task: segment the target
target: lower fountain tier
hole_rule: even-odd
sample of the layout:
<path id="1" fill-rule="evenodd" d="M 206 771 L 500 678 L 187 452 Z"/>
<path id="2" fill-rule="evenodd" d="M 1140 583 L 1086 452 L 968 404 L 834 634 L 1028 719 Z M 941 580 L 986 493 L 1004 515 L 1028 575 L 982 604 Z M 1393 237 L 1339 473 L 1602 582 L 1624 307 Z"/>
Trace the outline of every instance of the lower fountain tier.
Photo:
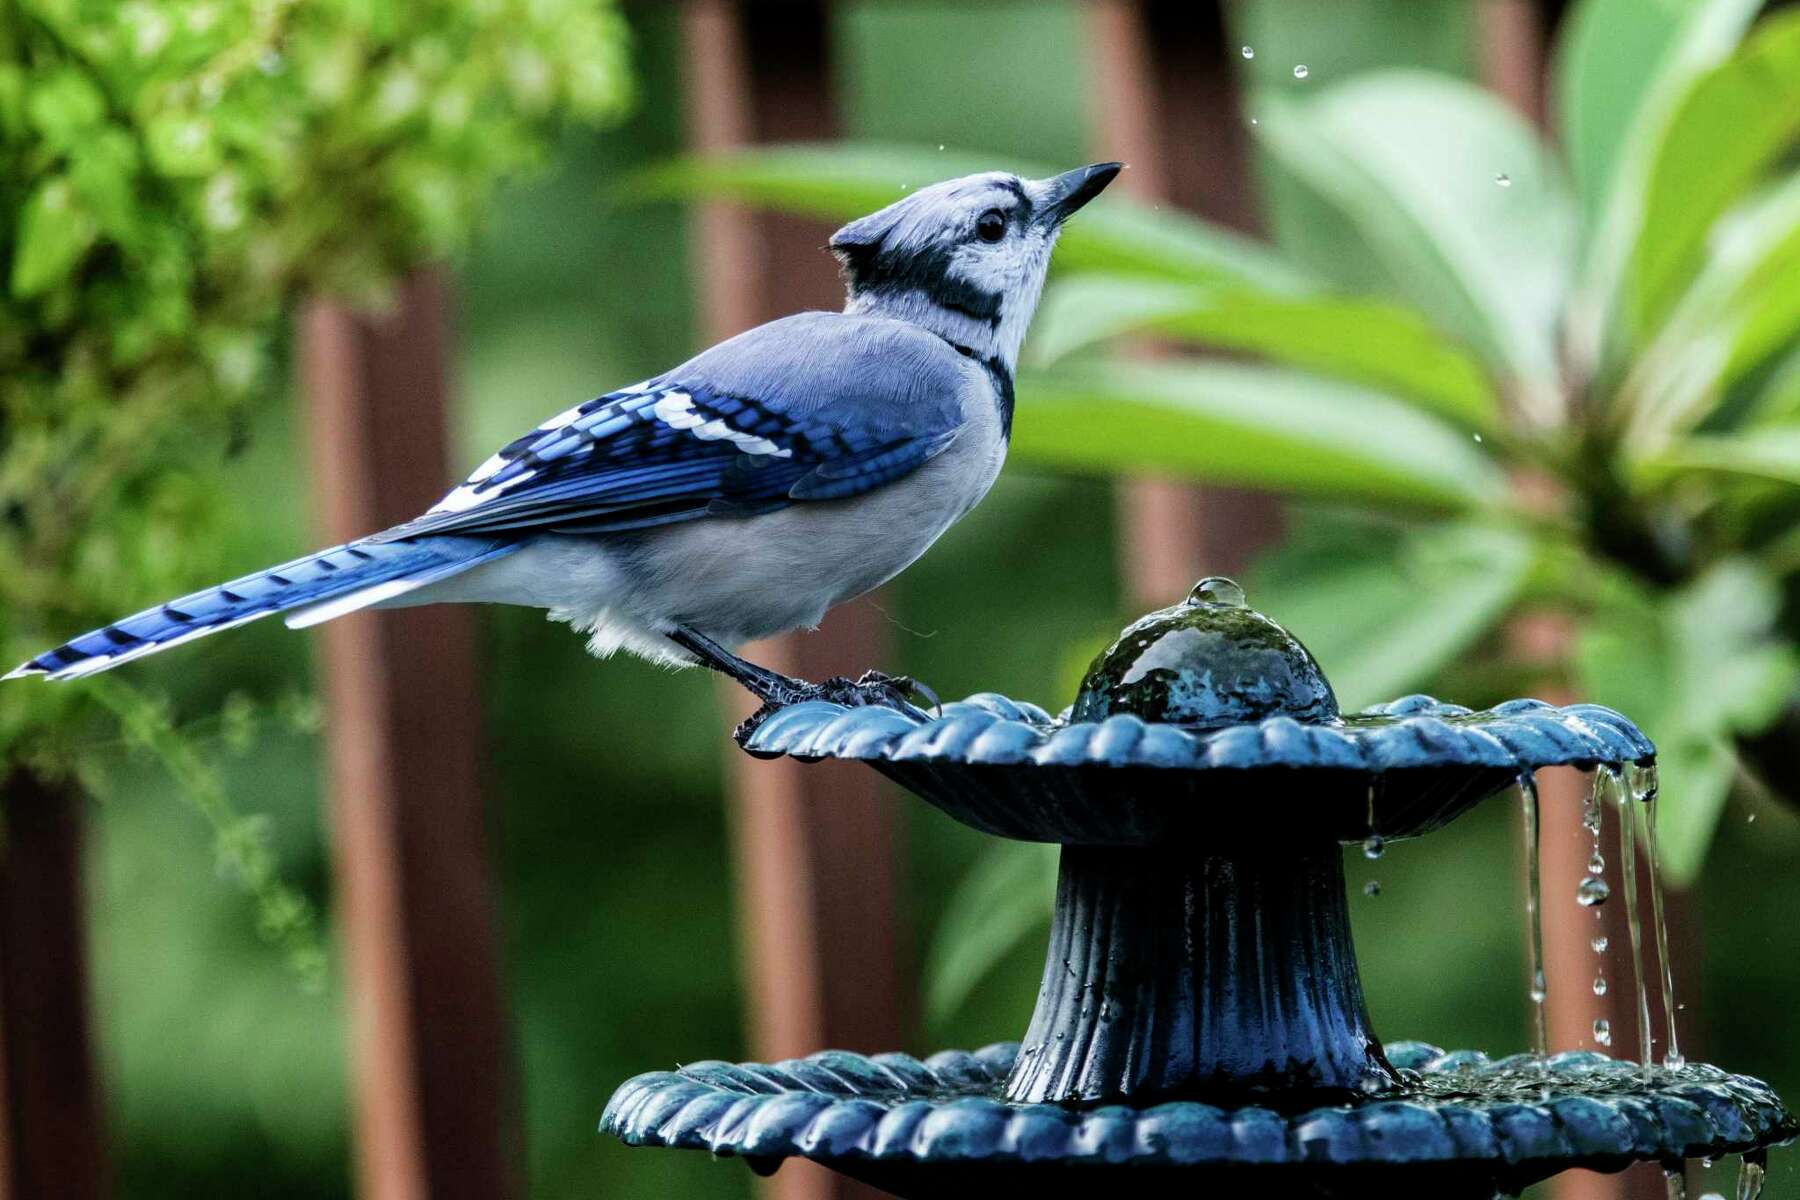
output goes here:
<path id="1" fill-rule="evenodd" d="M 1284 1107 L 1388 1090 L 1398 1081 L 1369 1027 L 1345 905 L 1342 852 L 1333 841 L 1257 855 L 1207 856 L 1190 849 L 1065 846 L 1061 853 L 1054 922 L 1036 1009 L 1004 1094 L 1020 1102 L 1145 1103 L 1161 1099 L 1241 1100 L 1280 1094 Z"/>
<path id="2" fill-rule="evenodd" d="M 1058 1104 L 1008 1102 L 1002 1091 L 1019 1055 L 1016 1043 L 942 1053 L 923 1061 L 901 1054 L 868 1056 L 836 1051 L 770 1065 L 705 1062 L 631 1079 L 614 1094 L 600 1127 L 631 1145 L 684 1148 L 743 1158 L 765 1174 L 791 1156 L 810 1159 L 894 1193 L 919 1200 L 986 1200 L 1008 1186 L 1140 1197 L 1255 1194 L 1349 1199 L 1425 1195 L 1442 1200 L 1489 1200 L 1575 1166 L 1613 1172 L 1632 1164 L 1756 1153 L 1795 1137 L 1796 1125 L 1767 1084 L 1701 1064 L 1653 1071 L 1586 1051 L 1491 1061 L 1477 1052 L 1446 1053 L 1416 1042 L 1387 1047 L 1401 1084 L 1393 1095 L 1296 1111 L 1184 1101 L 1080 1109 Z"/>

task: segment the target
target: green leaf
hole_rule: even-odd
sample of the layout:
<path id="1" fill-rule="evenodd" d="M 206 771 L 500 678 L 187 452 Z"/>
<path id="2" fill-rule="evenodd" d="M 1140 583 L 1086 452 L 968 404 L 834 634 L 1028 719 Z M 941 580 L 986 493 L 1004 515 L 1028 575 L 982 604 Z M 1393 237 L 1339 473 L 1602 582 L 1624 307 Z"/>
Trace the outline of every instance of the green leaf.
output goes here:
<path id="1" fill-rule="evenodd" d="M 783 145 L 714 156 L 677 158 L 634 176 L 621 191 L 623 198 L 640 200 L 713 196 L 830 220 L 846 220 L 884 207 L 916 188 L 960 175 L 1005 169 L 1033 179 L 1056 173 L 1057 168 L 983 155 L 978 157 L 917 147 L 859 143 Z M 1205 282 L 1236 282 L 1276 291 L 1297 291 L 1309 286 L 1308 280 L 1266 248 L 1238 234 L 1170 210 L 1153 208 L 1110 194 L 1072 220 L 1060 239 L 1057 260 L 1064 267 L 1101 268 Z"/>
<path id="2" fill-rule="evenodd" d="M 1500 420 L 1497 402 L 1478 364 L 1409 310 L 1381 301 L 1361 298 L 1268 296 L 1225 287 L 1212 288 L 1109 275 L 1079 275 L 1056 282 L 1044 298 L 1029 345 L 1041 365 L 1104 339 L 1131 332 L 1153 332 L 1223 348 L 1256 352 L 1270 359 L 1385 388 L 1418 401 L 1421 406 L 1473 429 L 1492 430 Z"/>
<path id="3" fill-rule="evenodd" d="M 1633 328 L 1641 332 L 1653 326 L 1666 312 L 1697 267 L 1710 226 L 1733 202 L 1786 156 L 1800 134 L 1800 11 L 1773 16 L 1755 31 L 1737 55 L 1697 78 L 1680 100 L 1655 151 L 1648 178 L 1641 226 L 1637 233 L 1628 301 Z"/>
<path id="4" fill-rule="evenodd" d="M 1013 948 L 1048 924 L 1056 887 L 1058 848 L 1051 845 L 998 839 L 979 857 L 945 903 L 945 916 L 931 943 L 925 970 L 927 1020 L 937 1025 L 955 1013 L 983 979 Z"/>
<path id="5" fill-rule="evenodd" d="M 1205 362 L 1143 364 L 1108 361 L 1022 376 L 1011 449 L 1018 463 L 1062 469 L 1163 474 L 1413 509 L 1461 509 L 1501 503 L 1507 494 L 1505 477 L 1467 435 L 1400 401 L 1347 384 L 1276 368 Z"/>
<path id="6" fill-rule="evenodd" d="M 1680 82 L 1706 62 L 1728 52 L 1761 4 L 1761 0 L 1701 0 L 1697 3 L 1678 3 L 1668 0 L 1586 0 L 1568 14 L 1555 56 L 1556 104 L 1560 133 L 1588 228 L 1597 225 L 1621 173 L 1621 158 L 1634 129 L 1652 108 L 1655 92 Z"/>
<path id="7" fill-rule="evenodd" d="M 1346 712 L 1424 688 L 1436 673 L 1494 628 L 1525 587 L 1536 556 L 1533 541 L 1520 530 L 1471 522 L 1446 523 L 1402 533 L 1372 522 L 1315 516 L 1301 523 L 1285 544 L 1257 561 L 1248 588 L 1258 607 L 1280 614 L 1283 624 L 1300 637 L 1323 666 Z"/>
<path id="8" fill-rule="evenodd" d="M 1779 589 L 1770 577 L 1745 560 L 1725 560 L 1678 591 L 1653 596 L 1617 597 L 1599 607 L 1577 640 L 1575 663 L 1585 697 L 1627 713 L 1658 742 L 1663 778 L 1658 824 L 1665 867 L 1675 883 L 1691 880 L 1704 858 L 1735 767 L 1730 741 L 1734 734 L 1761 731 L 1780 711 L 1800 675 L 1793 647 L 1775 631 L 1781 605 Z"/>
<path id="9" fill-rule="evenodd" d="M 1651 343 L 1638 358 L 1618 395 L 1631 440 L 1638 445 L 1656 445 L 1672 432 L 1702 425 L 1730 386 L 1789 345 L 1800 330 L 1800 289 L 1793 282 L 1800 274 L 1800 173 L 1721 218 L 1711 232 L 1705 265 Z"/>
<path id="10" fill-rule="evenodd" d="M 1800 485 L 1800 426 L 1759 428 L 1743 434 L 1694 435 L 1674 441 L 1657 454 L 1646 456 L 1636 463 L 1637 473 L 1648 482 L 1657 483 L 1688 474 L 1724 475 Z"/>
<path id="11" fill-rule="evenodd" d="M 95 223 L 80 207 L 68 180 L 54 177 L 40 184 L 26 201 L 20 214 L 10 281 L 11 292 L 16 298 L 26 299 L 47 291 L 64 281 L 96 238 Z"/>
<path id="12" fill-rule="evenodd" d="M 1397 292 L 1451 334 L 1478 349 L 1492 366 L 1523 382 L 1521 402 L 1541 422 L 1558 418 L 1556 325 L 1568 286 L 1574 229 L 1572 207 L 1554 163 L 1528 125 L 1495 98 L 1470 84 L 1420 72 L 1392 71 L 1366 76 L 1325 91 L 1315 101 L 1280 103 L 1257 126 L 1265 146 L 1292 172 L 1352 221 L 1387 265 Z"/>

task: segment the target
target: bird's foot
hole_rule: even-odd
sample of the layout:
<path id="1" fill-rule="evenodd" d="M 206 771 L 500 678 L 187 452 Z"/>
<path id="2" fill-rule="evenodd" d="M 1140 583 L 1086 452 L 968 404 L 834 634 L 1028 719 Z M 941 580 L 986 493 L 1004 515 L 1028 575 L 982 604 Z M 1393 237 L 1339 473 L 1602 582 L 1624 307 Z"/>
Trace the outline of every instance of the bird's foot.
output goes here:
<path id="1" fill-rule="evenodd" d="M 941 711 L 941 704 L 933 690 L 908 676 L 897 676 L 871 670 L 854 680 L 844 676 L 832 677 L 818 684 L 795 680 L 790 682 L 795 686 L 782 688 L 779 694 L 772 696 L 734 731 L 734 738 L 741 746 L 767 718 L 782 708 L 812 700 L 820 700 L 848 707 L 884 706 L 924 720 Z M 933 712 L 928 713 L 911 702 L 913 695 L 928 702 Z"/>

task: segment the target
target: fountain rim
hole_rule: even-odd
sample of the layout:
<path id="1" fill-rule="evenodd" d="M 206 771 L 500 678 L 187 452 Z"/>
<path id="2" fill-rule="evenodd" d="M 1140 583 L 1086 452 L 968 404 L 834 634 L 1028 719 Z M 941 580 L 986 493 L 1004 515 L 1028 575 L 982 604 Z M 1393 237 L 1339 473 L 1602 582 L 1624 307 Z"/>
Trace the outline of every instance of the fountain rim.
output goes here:
<path id="1" fill-rule="evenodd" d="M 1308 723 L 1280 714 L 1243 724 L 1197 729 L 1117 713 L 1100 721 L 1074 722 L 996 693 L 979 693 L 944 706 L 938 716 L 881 706 L 851 707 L 815 700 L 775 709 L 739 742 L 745 751 L 759 758 L 789 757 L 808 762 L 831 759 L 928 765 L 1037 768 L 1139 767 L 1187 771 L 1245 771 L 1269 768 L 1348 771 L 1375 775 L 1404 770 L 1488 768 L 1522 773 L 1556 765 L 1591 769 L 1603 763 L 1649 763 L 1656 757 L 1656 745 L 1627 716 L 1597 704 L 1554 705 L 1535 699 L 1511 700 L 1479 712 L 1418 693 L 1327 722 Z"/>
<path id="2" fill-rule="evenodd" d="M 771 1064 L 708 1062 L 639 1075 L 617 1088 L 598 1127 L 630 1145 L 689 1149 L 770 1162 L 797 1156 L 834 1166 L 855 1162 L 1059 1164 L 1068 1166 L 1283 1167 L 1465 1167 L 1509 1175 L 1524 1185 L 1577 1165 L 1614 1171 L 1632 1163 L 1751 1153 L 1791 1142 L 1800 1131 L 1765 1082 L 1696 1063 L 1682 1069 L 1697 1078 L 1613 1094 L 1582 1091 L 1572 1085 L 1595 1077 L 1642 1080 L 1640 1066 L 1589 1051 L 1568 1051 L 1546 1059 L 1548 1100 L 1373 1098 L 1362 1103 L 1323 1105 L 1289 1113 L 1254 1103 L 1227 1108 L 1196 1100 L 1170 1100 L 1140 1109 L 1119 1102 L 1094 1106 L 1009 1102 L 996 1094 L 1020 1047 L 1007 1041 L 974 1052 L 944 1051 L 922 1060 L 898 1052 L 872 1056 L 833 1050 Z M 1478 1051 L 1448 1052 L 1421 1042 L 1396 1042 L 1388 1053 L 1417 1080 L 1513 1067 L 1531 1056 L 1492 1060 Z"/>

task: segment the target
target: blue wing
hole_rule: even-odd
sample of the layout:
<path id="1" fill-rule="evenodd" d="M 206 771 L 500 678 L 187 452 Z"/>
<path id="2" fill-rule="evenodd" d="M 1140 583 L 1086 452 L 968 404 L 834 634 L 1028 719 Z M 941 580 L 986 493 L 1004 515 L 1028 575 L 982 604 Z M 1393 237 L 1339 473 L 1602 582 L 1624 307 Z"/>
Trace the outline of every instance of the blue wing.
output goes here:
<path id="1" fill-rule="evenodd" d="M 868 492 L 915 470 L 947 446 L 963 426 L 960 393 L 968 378 L 955 351 L 928 332 L 883 319 L 811 312 L 768 324 L 714 348 L 665 375 L 570 409 L 502 449 L 427 514 L 380 537 L 416 537 L 427 534 L 593 533 L 629 530 L 710 516 L 753 515 L 799 502 L 840 499 Z"/>

